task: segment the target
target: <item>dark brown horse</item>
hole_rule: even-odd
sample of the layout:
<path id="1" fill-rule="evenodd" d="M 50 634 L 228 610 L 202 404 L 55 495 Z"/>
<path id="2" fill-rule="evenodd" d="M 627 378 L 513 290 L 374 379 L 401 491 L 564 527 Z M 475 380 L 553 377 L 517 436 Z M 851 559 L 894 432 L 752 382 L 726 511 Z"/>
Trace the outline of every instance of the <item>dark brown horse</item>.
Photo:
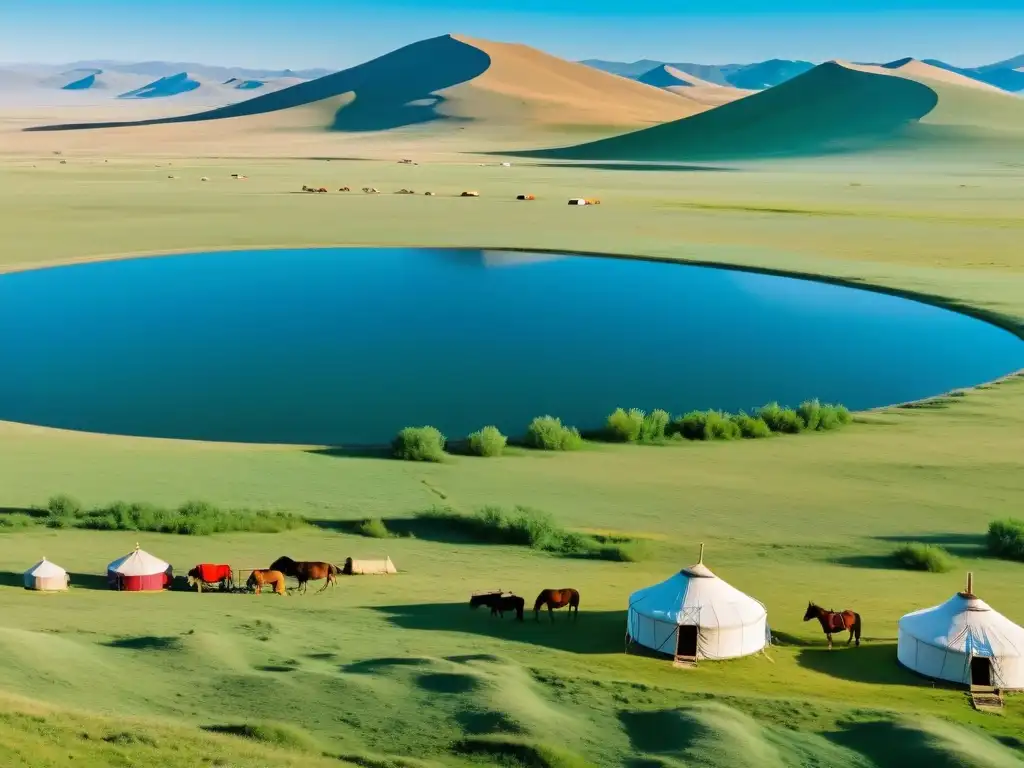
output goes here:
<path id="1" fill-rule="evenodd" d="M 535 620 L 539 621 L 539 612 L 542 606 L 546 605 L 549 613 L 549 617 L 553 623 L 553 610 L 569 606 L 569 614 L 572 615 L 574 608 L 577 619 L 580 600 L 580 596 L 577 590 L 569 588 L 561 589 L 545 589 L 538 596 L 534 604 Z"/>
<path id="2" fill-rule="evenodd" d="M 257 569 L 252 572 L 246 584 L 247 588 L 260 595 L 264 586 L 270 586 L 274 592 L 280 595 L 286 595 L 285 575 L 279 571 L 269 569 L 263 570 Z"/>
<path id="3" fill-rule="evenodd" d="M 498 615 L 502 618 L 505 611 L 515 611 L 518 621 L 524 621 L 525 600 L 521 597 L 510 594 L 506 595 L 502 592 L 494 592 L 475 595 L 471 596 L 470 607 L 474 609 L 483 606 L 490 608 L 492 616 Z"/>
<path id="4" fill-rule="evenodd" d="M 828 648 L 832 650 L 832 634 L 845 631 L 850 633 L 847 645 L 852 641 L 856 640 L 856 646 L 860 646 L 861 630 L 861 617 L 858 613 L 848 610 L 837 612 L 826 610 L 809 601 L 808 607 L 803 619 L 805 622 L 814 619 L 818 620 L 828 640 Z"/>
<path id="5" fill-rule="evenodd" d="M 295 578 L 298 582 L 298 591 L 303 592 L 308 590 L 307 582 L 326 579 L 325 585 L 317 592 L 322 592 L 332 585 L 337 584 L 337 576 L 340 569 L 335 565 L 330 563 L 317 561 L 295 561 L 286 556 L 281 556 L 271 564 L 270 569 L 279 571 L 290 577 Z"/>

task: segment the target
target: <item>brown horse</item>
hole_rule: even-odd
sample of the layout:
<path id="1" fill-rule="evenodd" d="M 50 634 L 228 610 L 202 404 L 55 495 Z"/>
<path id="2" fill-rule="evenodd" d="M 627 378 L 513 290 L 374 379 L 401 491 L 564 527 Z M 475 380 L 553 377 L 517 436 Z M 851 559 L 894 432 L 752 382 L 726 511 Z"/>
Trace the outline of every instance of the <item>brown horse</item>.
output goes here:
<path id="1" fill-rule="evenodd" d="M 837 612 L 826 610 L 809 601 L 808 607 L 803 619 L 805 622 L 814 619 L 818 620 L 828 640 L 828 648 L 832 650 L 832 634 L 836 632 L 849 631 L 850 635 L 847 644 L 856 639 L 856 646 L 860 646 L 861 630 L 861 617 L 858 613 L 848 610 Z"/>
<path id="2" fill-rule="evenodd" d="M 247 588 L 255 591 L 256 594 L 261 594 L 263 586 L 270 586 L 276 594 L 282 595 L 286 595 L 285 578 L 284 574 L 279 571 L 270 569 L 259 569 L 253 570 L 246 584 Z"/>
<path id="3" fill-rule="evenodd" d="M 295 578 L 298 582 L 298 591 L 303 592 L 308 590 L 307 582 L 326 579 L 325 585 L 317 592 L 322 592 L 332 585 L 337 585 L 337 576 L 340 570 L 335 564 L 318 561 L 295 561 L 286 556 L 281 556 L 270 565 L 271 570 L 277 570 L 288 576 Z"/>
<path id="4" fill-rule="evenodd" d="M 546 605 L 552 622 L 554 621 L 552 611 L 569 605 L 569 614 L 572 615 L 574 608 L 577 619 L 580 600 L 580 596 L 577 590 L 569 588 L 561 589 L 545 589 L 537 597 L 534 608 L 535 620 L 539 621 L 539 612 L 542 606 Z"/>

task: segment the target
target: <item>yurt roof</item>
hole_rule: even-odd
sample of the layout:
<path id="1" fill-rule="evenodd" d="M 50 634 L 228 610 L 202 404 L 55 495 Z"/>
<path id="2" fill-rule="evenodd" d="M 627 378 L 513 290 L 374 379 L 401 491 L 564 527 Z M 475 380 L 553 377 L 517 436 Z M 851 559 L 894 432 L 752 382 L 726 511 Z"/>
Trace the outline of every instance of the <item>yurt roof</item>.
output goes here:
<path id="1" fill-rule="evenodd" d="M 762 619 L 766 614 L 766 609 L 760 602 L 742 592 L 715 575 L 702 561 L 704 548 L 702 544 L 700 561 L 694 565 L 683 569 L 662 582 L 635 592 L 630 597 L 630 609 L 653 619 L 677 624 L 724 628 L 747 626 Z"/>
<path id="2" fill-rule="evenodd" d="M 66 570 L 56 564 L 48 561 L 45 557 L 25 572 L 25 575 L 35 578 L 43 578 L 58 577 L 66 575 Z"/>
<path id="3" fill-rule="evenodd" d="M 956 594 L 942 604 L 910 613 L 902 617 L 899 622 L 900 631 L 928 645 L 972 655 L 992 657 L 1024 657 L 1024 629 L 994 609 L 970 591 Z"/>
<path id="4" fill-rule="evenodd" d="M 136 550 L 110 563 L 107 570 L 118 573 L 124 576 L 146 576 L 164 573 L 170 567 L 168 563 L 142 550 L 136 544 Z"/>

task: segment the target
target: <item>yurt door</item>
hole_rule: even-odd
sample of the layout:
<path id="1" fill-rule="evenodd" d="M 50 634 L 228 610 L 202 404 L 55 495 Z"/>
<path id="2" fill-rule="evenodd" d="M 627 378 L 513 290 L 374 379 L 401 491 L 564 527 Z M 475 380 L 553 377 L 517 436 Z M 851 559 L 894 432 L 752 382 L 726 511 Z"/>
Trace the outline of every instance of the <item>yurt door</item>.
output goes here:
<path id="1" fill-rule="evenodd" d="M 993 685 L 991 671 L 991 659 L 987 657 L 972 656 L 971 661 L 971 682 L 972 686 L 977 686 L 990 687 Z"/>
<path id="2" fill-rule="evenodd" d="M 697 649 L 698 627 L 691 625 L 682 625 L 678 626 L 676 656 L 684 658 L 695 658 L 697 655 Z"/>

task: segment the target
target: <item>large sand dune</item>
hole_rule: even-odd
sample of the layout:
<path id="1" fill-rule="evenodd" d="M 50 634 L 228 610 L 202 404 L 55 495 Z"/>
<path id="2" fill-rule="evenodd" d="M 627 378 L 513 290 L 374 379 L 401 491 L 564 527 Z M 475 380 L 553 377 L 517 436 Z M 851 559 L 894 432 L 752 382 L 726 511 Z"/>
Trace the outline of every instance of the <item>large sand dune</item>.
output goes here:
<path id="1" fill-rule="evenodd" d="M 675 161 L 816 155 L 860 150 L 894 144 L 908 148 L 981 138 L 1024 142 L 1024 101 L 1008 94 L 934 77 L 933 68 L 903 65 L 891 68 L 829 62 L 778 86 L 685 119 L 607 139 L 553 150 L 538 150 L 530 155 L 571 159 Z"/>
<path id="2" fill-rule="evenodd" d="M 482 123 L 509 126 L 571 126 L 638 127 L 675 120 L 707 108 L 659 89 L 551 56 L 523 45 L 496 43 L 448 35 L 421 41 L 355 67 L 234 104 L 189 115 L 154 120 L 38 126 L 29 130 L 58 130 L 194 122 L 265 115 L 260 126 L 360 132 L 379 131 L 427 123 L 467 124 Z"/>
<path id="3" fill-rule="evenodd" d="M 694 112 L 701 111 L 700 107 L 718 106 L 755 93 L 755 91 L 724 86 L 709 82 L 665 63 L 656 67 L 635 79 L 642 83 L 666 90 L 695 103 Z"/>
<path id="4" fill-rule="evenodd" d="M 933 81 L 990 91 L 996 93 L 1003 93 L 1002 89 L 976 79 L 911 58 L 905 58 L 882 65 L 883 68 L 895 74 L 912 79 L 923 81 Z"/>

